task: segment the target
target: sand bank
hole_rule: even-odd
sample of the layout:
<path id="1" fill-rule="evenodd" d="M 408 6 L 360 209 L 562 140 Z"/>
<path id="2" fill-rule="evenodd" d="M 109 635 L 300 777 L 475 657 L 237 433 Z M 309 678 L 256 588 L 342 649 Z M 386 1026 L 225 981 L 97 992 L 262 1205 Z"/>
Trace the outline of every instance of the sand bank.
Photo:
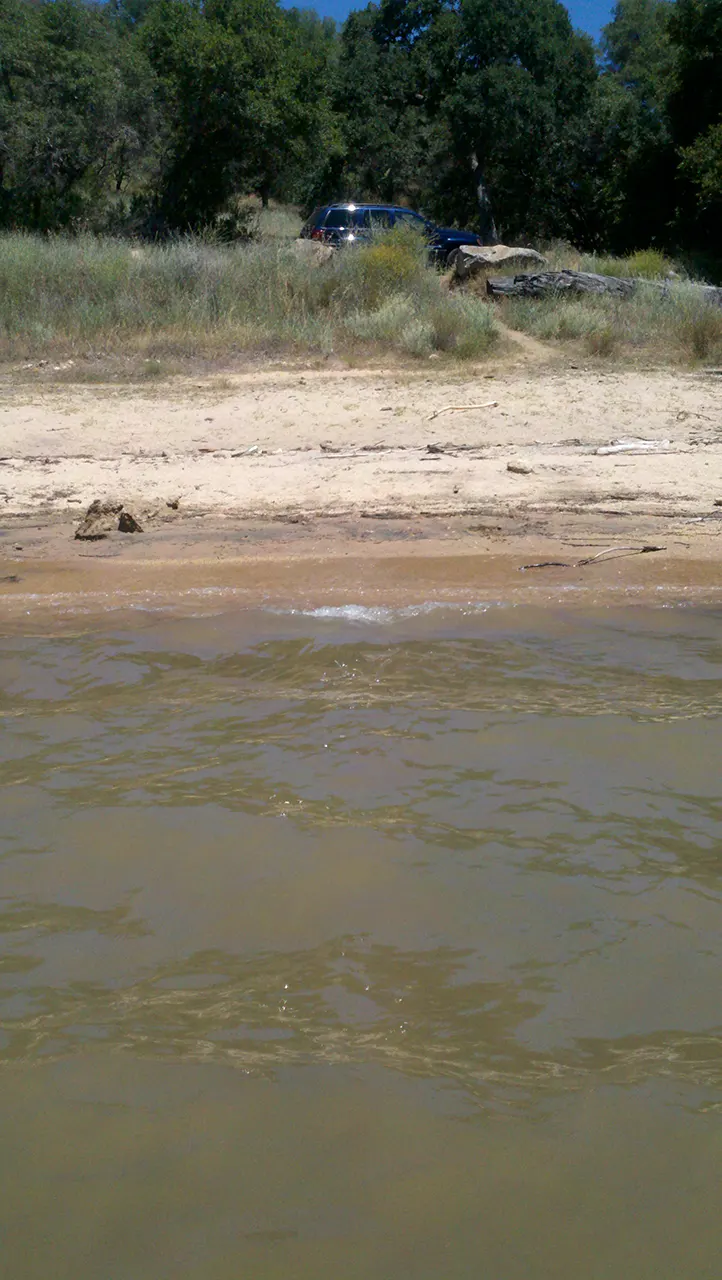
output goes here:
<path id="1" fill-rule="evenodd" d="M 457 597 L 480 590 L 532 593 L 644 591 L 716 593 L 722 582 L 722 432 L 722 379 L 714 373 L 604 370 L 531 366 L 452 377 L 419 372 L 278 370 L 143 388 L 19 384 L 8 378 L 0 386 L 0 584 L 4 611 L 15 610 L 23 596 L 216 589 L 253 595 L 317 593 L 330 598 L 444 591 Z M 75 541 L 75 529 L 92 499 L 118 496 L 137 514 L 145 531 L 91 543 Z M 548 560 L 569 565 L 522 571 L 521 565 Z M 623 548 L 662 546 L 659 552 L 634 557 Z"/>

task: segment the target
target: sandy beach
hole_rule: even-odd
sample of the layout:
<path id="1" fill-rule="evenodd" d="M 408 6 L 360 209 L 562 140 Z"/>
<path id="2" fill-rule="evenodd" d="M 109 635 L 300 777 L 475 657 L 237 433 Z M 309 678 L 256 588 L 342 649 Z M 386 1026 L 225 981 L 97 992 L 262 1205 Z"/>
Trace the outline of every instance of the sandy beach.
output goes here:
<path id="1" fill-rule="evenodd" d="M 281 368 L 144 386 L 66 384 L 5 377 L 0 388 L 0 497 L 2 524 L 0 588 L 7 601 L 32 593 L 182 590 L 205 587 L 287 595 L 320 590 L 324 597 L 424 595 L 434 583 L 452 595 L 483 586 L 538 594 L 575 584 L 595 592 L 629 588 L 716 591 L 722 584 L 722 378 L 714 371 L 627 370 L 561 366 L 529 360 L 522 368 L 502 362 L 471 375 L 420 370 Z M 93 499 L 121 500 L 140 522 L 143 533 L 116 533 L 96 543 L 76 540 L 75 531 Z M 522 565 L 562 561 L 522 572 Z M 661 548 L 653 554 L 634 554 L 648 545 Z"/>

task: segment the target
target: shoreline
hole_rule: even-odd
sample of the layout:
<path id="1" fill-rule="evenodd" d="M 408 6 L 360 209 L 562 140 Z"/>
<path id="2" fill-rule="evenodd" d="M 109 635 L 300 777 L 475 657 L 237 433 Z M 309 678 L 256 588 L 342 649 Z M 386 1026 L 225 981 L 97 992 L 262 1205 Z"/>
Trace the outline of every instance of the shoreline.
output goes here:
<path id="1" fill-rule="evenodd" d="M 4 386 L 0 402 L 0 622 L 56 611 L 59 601 L 180 600 L 185 593 L 211 591 L 248 603 L 417 603 L 434 598 L 452 603 L 490 593 L 509 601 L 558 603 L 716 601 L 722 593 L 722 379 L 713 374 L 535 366 L 448 377 L 392 370 L 328 372 L 268 370 L 221 385 L 212 380 L 143 389 Z M 138 518 L 142 533 L 113 532 L 101 541 L 77 541 L 74 534 L 91 501 L 113 496 Z M 647 545 L 660 551 L 630 554 Z"/>
<path id="2" fill-rule="evenodd" d="M 258 541 L 238 552 L 229 536 L 189 530 L 184 539 L 146 540 L 143 559 L 134 554 L 130 535 L 118 535 L 124 546 L 96 544 L 70 557 L 60 528 L 32 528 L 32 537 L 43 545 L 45 554 L 4 553 L 0 566 L 0 633 L 15 632 L 36 624 L 47 629 L 128 612 L 215 613 L 243 609 L 312 609 L 353 605 L 400 609 L 433 603 L 448 606 L 498 604 L 561 608 L 565 610 L 642 606 L 718 606 L 722 604 L 722 562 L 716 537 L 699 535 L 685 546 L 657 543 L 662 549 L 647 554 L 616 550 L 601 557 L 589 530 L 582 536 L 503 538 L 503 543 L 446 529 L 444 538 L 435 531 L 388 521 L 386 541 L 366 538 L 361 546 L 348 529 L 328 528 L 322 533 L 255 526 Z M 617 546 L 633 545 L 618 537 Z"/>

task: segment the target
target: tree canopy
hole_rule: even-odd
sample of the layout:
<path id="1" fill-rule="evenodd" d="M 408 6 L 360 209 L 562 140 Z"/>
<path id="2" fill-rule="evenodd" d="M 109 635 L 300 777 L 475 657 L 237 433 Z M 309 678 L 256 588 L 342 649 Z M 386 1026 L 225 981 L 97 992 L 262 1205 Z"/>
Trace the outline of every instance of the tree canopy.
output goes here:
<path id="1" fill-rule="evenodd" d="M 42 230 L 83 227 L 154 234 L 206 225 L 242 194 L 306 204 L 345 197 L 411 203 L 440 220 L 470 224 L 514 238 L 570 237 L 582 246 L 628 249 L 648 244 L 712 249 L 722 209 L 722 0 L 620 0 L 598 46 L 573 27 L 561 0 L 384 0 L 352 12 L 342 27 L 308 9 L 282 9 L 276 0 L 0 0 L 0 224 Z"/>

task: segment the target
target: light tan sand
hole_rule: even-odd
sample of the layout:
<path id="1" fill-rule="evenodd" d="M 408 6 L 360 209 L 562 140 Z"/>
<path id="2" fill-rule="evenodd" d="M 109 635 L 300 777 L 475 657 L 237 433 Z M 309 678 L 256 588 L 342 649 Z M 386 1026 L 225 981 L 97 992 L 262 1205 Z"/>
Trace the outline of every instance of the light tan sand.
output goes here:
<path id="1" fill-rule="evenodd" d="M 610 546 L 665 544 L 665 559 L 718 563 L 722 556 L 722 444 L 722 378 L 711 373 L 547 368 L 539 364 L 454 377 L 418 372 L 284 370 L 142 388 L 0 385 L 0 501 L 4 578 L 19 576 L 18 565 L 49 560 L 82 569 L 98 559 L 132 565 L 195 561 L 206 565 L 264 557 L 324 558 L 358 554 L 359 541 L 378 558 L 402 541 L 419 554 L 478 553 L 508 556 L 516 571 L 525 558 L 578 559 Z M 117 535 L 97 545 L 73 541 L 74 529 L 91 500 L 112 496 L 122 499 L 142 520 L 144 535 Z M 491 402 L 493 407 L 431 415 L 440 408 Z M 617 442 L 641 441 L 629 451 L 599 453 Z"/>

